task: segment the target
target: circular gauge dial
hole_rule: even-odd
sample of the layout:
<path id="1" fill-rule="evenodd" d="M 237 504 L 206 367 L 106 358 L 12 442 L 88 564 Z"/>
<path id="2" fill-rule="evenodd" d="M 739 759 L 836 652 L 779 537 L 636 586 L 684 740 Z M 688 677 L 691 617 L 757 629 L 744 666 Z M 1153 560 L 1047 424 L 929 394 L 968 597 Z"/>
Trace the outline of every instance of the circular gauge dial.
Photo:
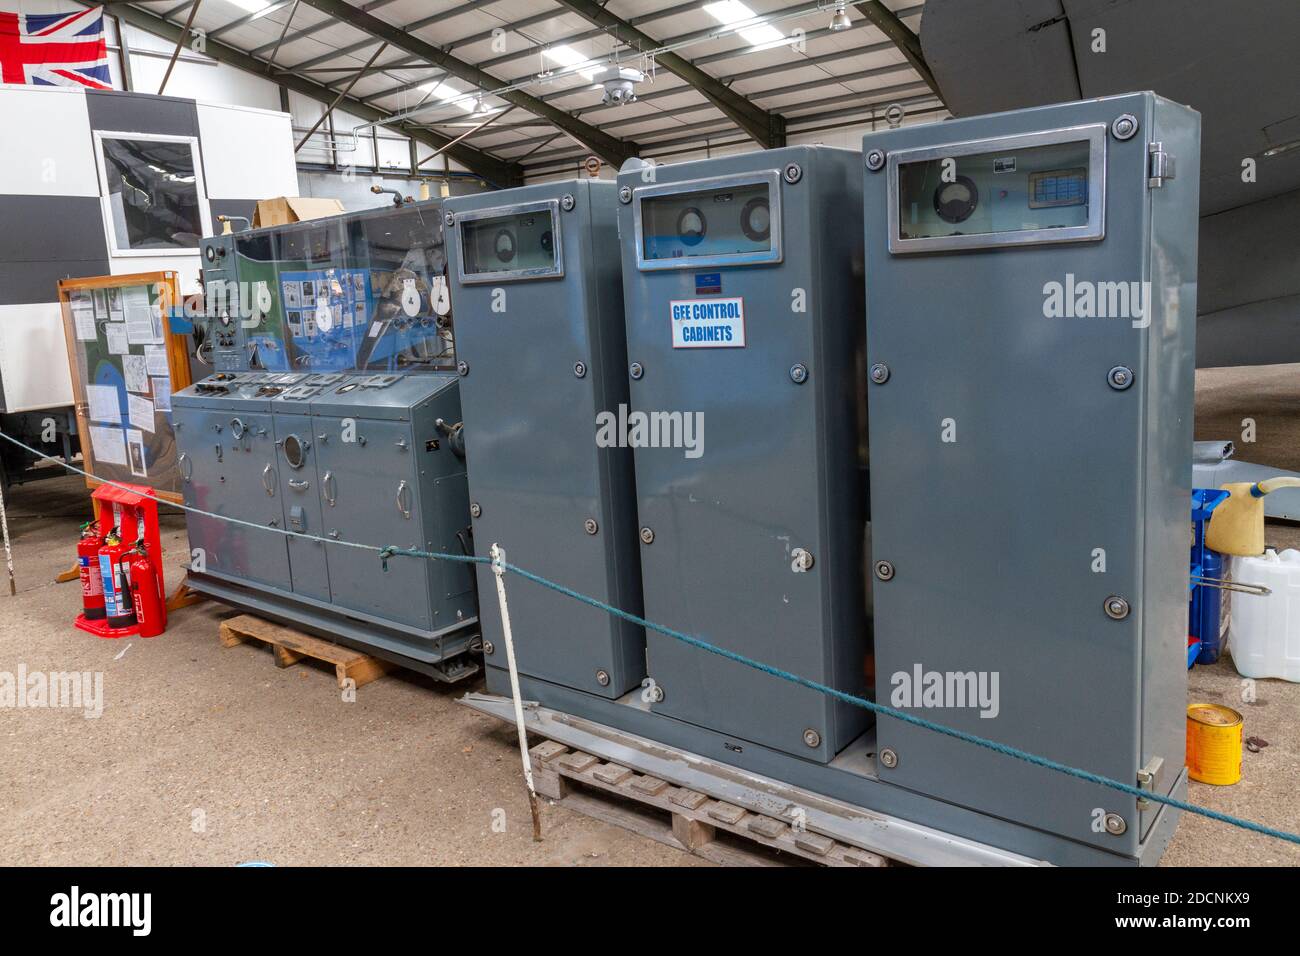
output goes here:
<path id="1" fill-rule="evenodd" d="M 742 209 L 741 216 L 741 227 L 746 237 L 755 242 L 767 241 L 770 237 L 771 221 L 769 205 L 767 199 L 760 197 L 756 197 L 749 200 Z"/>
<path id="2" fill-rule="evenodd" d="M 955 181 L 941 184 L 934 192 L 934 207 L 940 218 L 949 223 L 961 223 L 972 215 L 979 203 L 979 192 L 973 180 L 966 176 L 958 175 Z"/>
<path id="3" fill-rule="evenodd" d="M 705 237 L 707 230 L 707 221 L 702 211 L 696 207 L 688 207 L 679 214 L 677 221 L 677 230 L 679 238 L 685 245 L 690 246 L 698 245 Z"/>
<path id="4" fill-rule="evenodd" d="M 514 234 L 506 229 L 502 229 L 497 232 L 494 241 L 494 252 L 499 261 L 506 263 L 511 262 L 516 256 L 516 242 Z"/>

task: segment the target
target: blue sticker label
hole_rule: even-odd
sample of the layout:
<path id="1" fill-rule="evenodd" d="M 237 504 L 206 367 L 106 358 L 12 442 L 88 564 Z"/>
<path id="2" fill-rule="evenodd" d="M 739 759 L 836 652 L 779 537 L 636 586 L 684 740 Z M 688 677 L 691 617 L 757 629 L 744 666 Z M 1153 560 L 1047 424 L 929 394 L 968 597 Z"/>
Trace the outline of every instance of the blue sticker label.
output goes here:
<path id="1" fill-rule="evenodd" d="M 697 295 L 716 294 L 720 294 L 722 290 L 721 277 L 721 272 L 716 272 L 712 273 L 699 273 L 695 274 L 695 291 Z"/>

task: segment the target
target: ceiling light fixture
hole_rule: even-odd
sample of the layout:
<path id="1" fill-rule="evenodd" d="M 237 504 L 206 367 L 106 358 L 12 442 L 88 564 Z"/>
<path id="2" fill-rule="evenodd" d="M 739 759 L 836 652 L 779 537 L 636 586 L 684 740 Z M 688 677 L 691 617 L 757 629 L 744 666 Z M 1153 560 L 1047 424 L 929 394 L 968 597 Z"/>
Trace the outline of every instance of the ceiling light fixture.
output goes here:
<path id="1" fill-rule="evenodd" d="M 852 28 L 852 22 L 846 11 L 846 0 L 837 0 L 835 12 L 830 21 L 829 29 L 834 32 L 838 32 Z"/>

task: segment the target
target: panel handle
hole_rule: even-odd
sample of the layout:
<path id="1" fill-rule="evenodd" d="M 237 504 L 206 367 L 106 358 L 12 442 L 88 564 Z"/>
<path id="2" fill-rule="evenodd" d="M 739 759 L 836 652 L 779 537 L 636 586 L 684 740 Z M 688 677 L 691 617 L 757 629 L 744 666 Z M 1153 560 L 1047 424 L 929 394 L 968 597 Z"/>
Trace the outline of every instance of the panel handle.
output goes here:
<path id="1" fill-rule="evenodd" d="M 409 488 L 407 480 L 401 480 L 397 488 L 396 503 L 398 509 L 405 519 L 410 519 L 411 515 L 409 500 Z"/>
<path id="2" fill-rule="evenodd" d="M 188 453 L 182 452 L 177 458 L 178 468 L 184 481 L 188 483 L 192 477 L 192 471 L 193 465 Z M 186 468 L 187 462 L 189 467 Z"/>
<path id="3" fill-rule="evenodd" d="M 274 497 L 273 474 L 273 469 L 272 465 L 267 463 L 262 471 L 262 484 L 268 496 Z"/>
<path id="4" fill-rule="evenodd" d="M 336 483 L 333 471 L 326 471 L 322 478 L 322 489 L 330 507 L 334 507 L 336 502 Z"/>

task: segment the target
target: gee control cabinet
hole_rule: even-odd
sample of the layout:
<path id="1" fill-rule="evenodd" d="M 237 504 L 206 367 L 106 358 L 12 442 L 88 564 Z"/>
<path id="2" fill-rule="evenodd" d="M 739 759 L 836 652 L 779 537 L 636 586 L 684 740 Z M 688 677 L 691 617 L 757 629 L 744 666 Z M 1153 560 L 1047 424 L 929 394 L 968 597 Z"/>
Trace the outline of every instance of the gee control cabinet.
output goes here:
<path id="1" fill-rule="evenodd" d="M 646 618 L 761 661 L 855 694 L 866 693 L 869 644 L 864 608 L 863 564 L 865 431 L 862 401 L 861 166 L 857 152 L 819 147 L 794 147 L 669 166 L 625 168 L 618 177 L 632 415 L 644 415 L 653 434 L 634 450 Z M 646 633 L 652 711 L 730 736 L 724 759 L 753 743 L 813 761 L 826 762 L 868 726 L 868 712 L 657 633 Z"/>
<path id="2" fill-rule="evenodd" d="M 1160 794 L 1184 792 L 1185 655 L 1197 260 L 1199 121 L 1197 114 L 1148 92 L 868 134 L 864 140 L 867 337 L 877 698 L 911 713 Z M 885 717 L 877 725 L 878 771 L 883 782 L 1128 856 L 1144 856 L 1144 841 L 1164 807 Z"/>
<path id="3" fill-rule="evenodd" d="M 582 179 L 450 199 L 445 204 L 450 273 L 458 318 L 456 331 L 476 548 L 484 556 L 494 542 L 505 549 L 508 560 L 631 613 L 641 612 L 640 576 L 631 451 L 608 424 L 627 410 L 628 386 L 617 227 L 617 190 L 613 183 Z M 539 586 L 516 584 L 508 587 L 516 655 L 521 673 L 613 699 L 639 685 L 646 673 L 643 629 Z M 493 599 L 481 608 L 489 688 L 509 694 L 499 608 Z M 485 594 L 494 592 L 493 571 L 479 565 L 479 587 Z"/>

